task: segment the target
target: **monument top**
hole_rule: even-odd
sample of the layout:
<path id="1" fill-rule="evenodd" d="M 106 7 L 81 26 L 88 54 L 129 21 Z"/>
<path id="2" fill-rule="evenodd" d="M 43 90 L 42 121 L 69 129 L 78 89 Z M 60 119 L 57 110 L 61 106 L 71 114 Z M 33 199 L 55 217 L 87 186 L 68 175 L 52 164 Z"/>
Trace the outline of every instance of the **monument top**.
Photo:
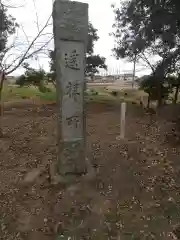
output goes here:
<path id="1" fill-rule="evenodd" d="M 88 35 L 88 17 L 87 19 L 88 13 L 88 4 L 84 3 L 66 0 L 55 0 L 54 4 L 53 5 L 53 10 L 54 30 L 55 35 L 56 33 L 55 39 L 63 40 L 76 41 L 81 41 L 87 43 Z"/>

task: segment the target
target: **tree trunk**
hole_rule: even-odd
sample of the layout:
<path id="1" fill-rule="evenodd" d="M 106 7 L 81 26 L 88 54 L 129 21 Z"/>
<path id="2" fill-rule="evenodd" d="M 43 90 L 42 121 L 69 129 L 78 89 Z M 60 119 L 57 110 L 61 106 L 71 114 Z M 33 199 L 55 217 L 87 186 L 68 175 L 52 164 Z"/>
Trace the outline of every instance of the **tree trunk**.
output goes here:
<path id="1" fill-rule="evenodd" d="M 179 89 L 180 86 L 178 84 L 175 89 L 175 93 L 173 103 L 176 104 L 177 102 L 178 97 Z"/>
<path id="2" fill-rule="evenodd" d="M 162 105 L 163 100 L 162 102 L 163 98 L 162 100 L 162 84 L 161 80 L 159 84 L 159 88 L 158 91 L 159 89 L 158 94 L 158 107 L 161 107 Z"/>
<path id="3" fill-rule="evenodd" d="M 150 96 L 148 94 L 148 100 L 147 107 L 149 110 L 150 104 Z"/>
<path id="4" fill-rule="evenodd" d="M 0 138 L 3 137 L 3 129 L 2 125 L 3 111 L 3 102 L 2 95 L 3 85 L 5 77 L 4 72 L 1 72 L 0 75 Z"/>

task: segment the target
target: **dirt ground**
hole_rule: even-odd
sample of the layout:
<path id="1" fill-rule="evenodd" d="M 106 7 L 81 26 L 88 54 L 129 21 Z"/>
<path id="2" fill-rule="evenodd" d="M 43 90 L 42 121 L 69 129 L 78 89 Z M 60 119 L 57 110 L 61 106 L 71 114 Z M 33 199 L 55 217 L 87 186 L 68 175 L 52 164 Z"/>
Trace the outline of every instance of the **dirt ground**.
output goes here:
<path id="1" fill-rule="evenodd" d="M 149 116 L 137 107 L 128 105 L 126 132 L 127 139 L 123 141 L 115 140 L 119 133 L 119 125 L 120 115 L 118 106 L 91 103 L 87 107 L 87 152 L 97 175 L 93 180 L 80 182 L 65 188 L 60 185 L 52 185 L 49 179 L 47 167 L 56 162 L 56 105 L 35 105 L 26 101 L 26 104 L 10 105 L 6 106 L 3 121 L 5 136 L 0 142 L 0 239 L 15 240 L 38 240 L 71 239 L 91 239 L 96 240 L 107 239 L 178 239 L 180 214 L 180 180 L 179 176 L 180 170 L 180 148 L 176 145 L 170 144 L 166 131 L 168 124 L 164 119 L 156 116 Z M 37 173 L 38 177 L 31 183 L 27 180 L 30 175 Z"/>

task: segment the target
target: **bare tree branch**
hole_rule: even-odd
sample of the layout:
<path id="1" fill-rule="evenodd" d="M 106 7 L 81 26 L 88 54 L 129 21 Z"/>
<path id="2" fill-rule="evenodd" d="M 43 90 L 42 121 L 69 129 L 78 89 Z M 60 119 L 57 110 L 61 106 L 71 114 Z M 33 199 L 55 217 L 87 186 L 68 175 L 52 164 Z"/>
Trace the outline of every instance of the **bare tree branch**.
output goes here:
<path id="1" fill-rule="evenodd" d="M 37 50 L 33 52 L 27 56 L 26 55 L 26 59 L 30 58 L 31 57 L 39 52 L 45 48 L 43 47 L 45 47 L 52 41 L 53 37 L 51 37 L 48 41 Z"/>
<path id="2" fill-rule="evenodd" d="M 24 34 L 29 45 L 30 45 L 30 42 L 28 37 L 26 33 L 22 24 L 21 23 L 21 27 Z"/>
<path id="3" fill-rule="evenodd" d="M 16 70 L 23 62 L 25 60 L 29 58 L 34 54 L 35 54 L 44 48 L 52 39 L 52 38 L 44 45 L 40 48 L 32 53 L 28 55 L 29 52 L 31 48 L 32 48 L 36 41 L 41 35 L 45 29 L 49 24 L 49 22 L 51 18 L 52 15 L 51 14 L 43 27 L 38 33 L 37 35 L 32 41 L 23 55 L 20 59 L 16 66 L 15 66 L 10 70 L 6 72 L 6 75 L 10 74 Z M 16 59 L 11 65 L 12 67 L 12 64 L 16 61 L 18 60 Z M 9 70 L 9 67 L 8 68 Z"/>
<path id="4" fill-rule="evenodd" d="M 154 73 L 155 70 L 153 66 L 148 59 L 144 53 L 141 53 L 141 55 L 139 55 L 140 58 L 147 63 L 147 64 L 151 69 Z"/>
<path id="5" fill-rule="evenodd" d="M 39 22 L 39 17 L 38 17 L 36 5 L 35 0 L 33 0 L 34 7 L 36 16 L 36 22 L 38 33 L 40 31 Z"/>
<path id="6" fill-rule="evenodd" d="M 5 8 L 12 8 L 10 9 L 20 8 L 25 6 L 25 2 L 24 5 L 20 5 L 16 6 L 11 4 L 8 4 L 3 1 L 2 4 Z M 1 1 L 2 1 L 3 0 L 1 0 Z M 6 1 L 7 3 L 7 0 Z"/>
<path id="7" fill-rule="evenodd" d="M 37 11 L 35 0 L 33 0 L 34 7 L 36 16 L 36 24 L 38 32 L 40 31 L 39 21 L 39 17 Z M 40 63 L 39 58 L 37 55 L 38 65 L 39 63 L 39 69 L 40 67 Z"/>
<path id="8" fill-rule="evenodd" d="M 25 56 L 24 55 L 22 56 L 18 56 L 5 70 L 6 72 L 7 70 L 6 75 L 10 74 L 14 71 L 20 66 L 19 63 L 17 65 L 16 62 L 17 61 L 20 59 L 21 59 L 19 62 L 21 61 L 22 61 L 22 62 L 21 63 L 22 65 L 22 63 L 24 60 L 30 59 L 31 57 L 39 53 L 40 52 L 52 41 L 53 37 L 50 38 L 52 39 L 50 39 L 45 43 L 40 48 Z M 12 66 L 13 68 L 13 69 L 8 71 L 8 68 L 9 70 Z"/>

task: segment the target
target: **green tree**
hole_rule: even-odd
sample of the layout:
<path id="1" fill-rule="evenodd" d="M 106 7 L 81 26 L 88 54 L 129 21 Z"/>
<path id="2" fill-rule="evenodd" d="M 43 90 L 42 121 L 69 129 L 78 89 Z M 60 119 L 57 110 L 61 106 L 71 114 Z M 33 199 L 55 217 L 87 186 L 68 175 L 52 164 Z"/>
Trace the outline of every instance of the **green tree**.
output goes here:
<path id="1" fill-rule="evenodd" d="M 50 73 L 48 75 L 48 81 L 54 84 L 52 85 L 55 85 L 55 79 L 56 81 L 55 72 L 56 68 L 55 63 L 55 51 L 49 51 L 49 56 L 50 60 L 49 65 L 50 63 Z"/>
<path id="2" fill-rule="evenodd" d="M 92 56 L 87 56 L 86 59 L 86 72 L 85 72 L 87 76 L 94 76 L 96 72 L 97 73 L 99 72 L 98 68 L 105 69 L 107 70 L 107 67 L 105 63 L 105 58 L 98 55 L 90 55 Z"/>
<path id="3" fill-rule="evenodd" d="M 169 84 L 171 87 L 173 93 L 174 90 L 174 94 L 173 103 L 175 104 L 177 103 L 180 87 L 180 73 L 172 75 L 170 75 L 168 77 Z"/>
<path id="4" fill-rule="evenodd" d="M 44 92 L 49 91 L 47 87 L 46 86 L 45 81 L 47 78 L 47 74 L 44 70 L 40 68 L 41 69 L 35 69 L 30 67 L 29 64 L 25 63 L 24 64 L 23 66 L 25 70 L 25 73 L 18 77 L 16 81 L 16 84 L 20 86 L 20 87 L 25 86 L 33 85 L 34 86 L 38 87 L 41 92 Z"/>
<path id="5" fill-rule="evenodd" d="M 20 86 L 18 87 L 23 87 L 24 86 L 26 82 L 26 78 L 25 74 L 20 75 L 19 77 L 17 77 L 16 81 L 16 85 Z"/>
<path id="6" fill-rule="evenodd" d="M 131 0 L 129 1 L 123 1 L 120 8 L 114 7 L 115 21 L 113 26 L 114 30 L 113 34 L 116 44 L 114 51 L 117 57 L 133 59 L 134 55 L 136 55 L 137 59 L 145 57 L 145 60 L 151 68 L 153 74 L 158 82 L 158 88 L 159 96 L 158 101 L 160 106 L 162 100 L 164 79 L 166 78 L 168 73 L 172 72 L 172 63 L 180 61 L 180 46 L 179 42 L 180 32 L 180 17 L 179 13 L 180 9 L 180 2 L 177 0 L 162 1 L 140 0 Z M 148 56 L 159 56 L 160 60 L 156 65 L 152 65 L 148 57 Z"/>
<path id="7" fill-rule="evenodd" d="M 144 90 L 148 95 L 148 99 L 147 108 L 149 108 L 150 104 L 151 101 L 155 101 L 159 99 L 159 86 L 158 84 L 159 80 L 155 78 L 157 77 L 153 75 L 151 75 L 147 77 L 140 82 L 140 89 Z M 164 82 L 161 87 L 162 88 L 161 92 L 162 94 L 161 99 L 165 101 L 168 97 L 170 92 L 171 92 L 171 88 L 169 84 L 169 79 L 167 78 Z"/>
<path id="8" fill-rule="evenodd" d="M 94 74 L 99 72 L 99 68 L 108 70 L 107 69 L 107 65 L 105 63 L 106 59 L 103 57 L 99 55 L 95 55 L 94 52 L 94 45 L 96 41 L 98 41 L 99 38 L 97 33 L 97 29 L 95 29 L 91 23 L 89 23 L 88 36 L 88 41 L 86 55 L 86 68 L 85 72 L 86 76 L 93 76 Z M 56 69 L 55 64 L 55 53 L 52 49 L 50 52 L 49 50 L 50 65 L 50 69 L 49 80 L 53 82 L 55 82 L 55 73 Z"/>
<path id="9" fill-rule="evenodd" d="M 12 16 L 8 14 L 7 9 L 1 2 L 0 4 L 0 116 L 2 116 L 3 109 L 2 106 L 2 93 L 3 85 L 5 78 L 5 74 L 4 70 L 2 66 L 2 60 L 7 50 L 6 45 L 7 45 L 8 37 L 13 34 L 14 34 L 18 25 L 15 20 Z M 0 124 L 0 137 L 4 136 L 3 135 L 2 128 Z"/>
<path id="10" fill-rule="evenodd" d="M 45 48 L 52 39 L 52 34 L 45 42 L 45 43 L 42 41 L 38 42 L 39 39 L 44 36 L 44 31 L 49 25 L 50 20 L 51 18 L 51 14 L 45 23 L 42 27 L 39 26 L 37 20 L 37 29 L 38 31 L 35 37 L 31 39 L 28 39 L 28 35 L 23 31 L 25 35 L 26 39 L 26 43 L 22 42 L 21 43 L 15 41 L 11 44 L 8 44 L 8 42 L 9 36 L 13 35 L 16 31 L 18 25 L 16 22 L 15 18 L 8 14 L 8 8 L 11 8 L 10 4 L 2 4 L 6 1 L 2 0 L 0 2 L 0 121 L 3 115 L 3 111 L 2 104 L 3 106 L 2 98 L 2 94 L 3 84 L 6 76 L 12 73 L 20 67 L 21 67 L 24 62 L 28 59 L 38 55 L 38 53 L 45 49 Z M 22 48 L 24 45 L 24 50 L 20 52 L 19 50 L 19 56 L 15 57 L 11 62 L 7 62 L 8 57 L 12 54 L 14 48 L 16 52 L 16 47 L 20 44 Z M 0 136 L 2 136 L 2 124 L 0 123 Z M 17 37 L 13 38 L 16 39 Z M 37 17 L 38 19 L 38 14 Z M 17 46 L 16 45 L 17 42 Z"/>
<path id="11" fill-rule="evenodd" d="M 113 33 L 117 44 L 114 50 L 118 55 L 132 57 L 134 53 L 139 54 L 150 47 L 151 47 L 153 54 L 158 54 L 159 56 L 163 56 L 168 54 L 170 50 L 177 46 L 179 42 L 176 36 L 179 35 L 180 37 L 180 18 L 179 14 L 180 8 L 180 4 L 178 0 L 161 1 L 141 0 L 132 0 L 128 1 L 124 1 L 121 5 L 121 8 L 116 8 L 114 5 L 115 22 L 113 26 L 115 31 Z"/>
<path id="12" fill-rule="evenodd" d="M 3 54 L 6 49 L 6 46 L 8 39 L 9 36 L 15 33 L 17 26 L 18 28 L 18 23 L 17 25 L 15 18 L 8 14 L 7 8 L 1 3 L 0 4 L 0 37 L 0 62 Z"/>

